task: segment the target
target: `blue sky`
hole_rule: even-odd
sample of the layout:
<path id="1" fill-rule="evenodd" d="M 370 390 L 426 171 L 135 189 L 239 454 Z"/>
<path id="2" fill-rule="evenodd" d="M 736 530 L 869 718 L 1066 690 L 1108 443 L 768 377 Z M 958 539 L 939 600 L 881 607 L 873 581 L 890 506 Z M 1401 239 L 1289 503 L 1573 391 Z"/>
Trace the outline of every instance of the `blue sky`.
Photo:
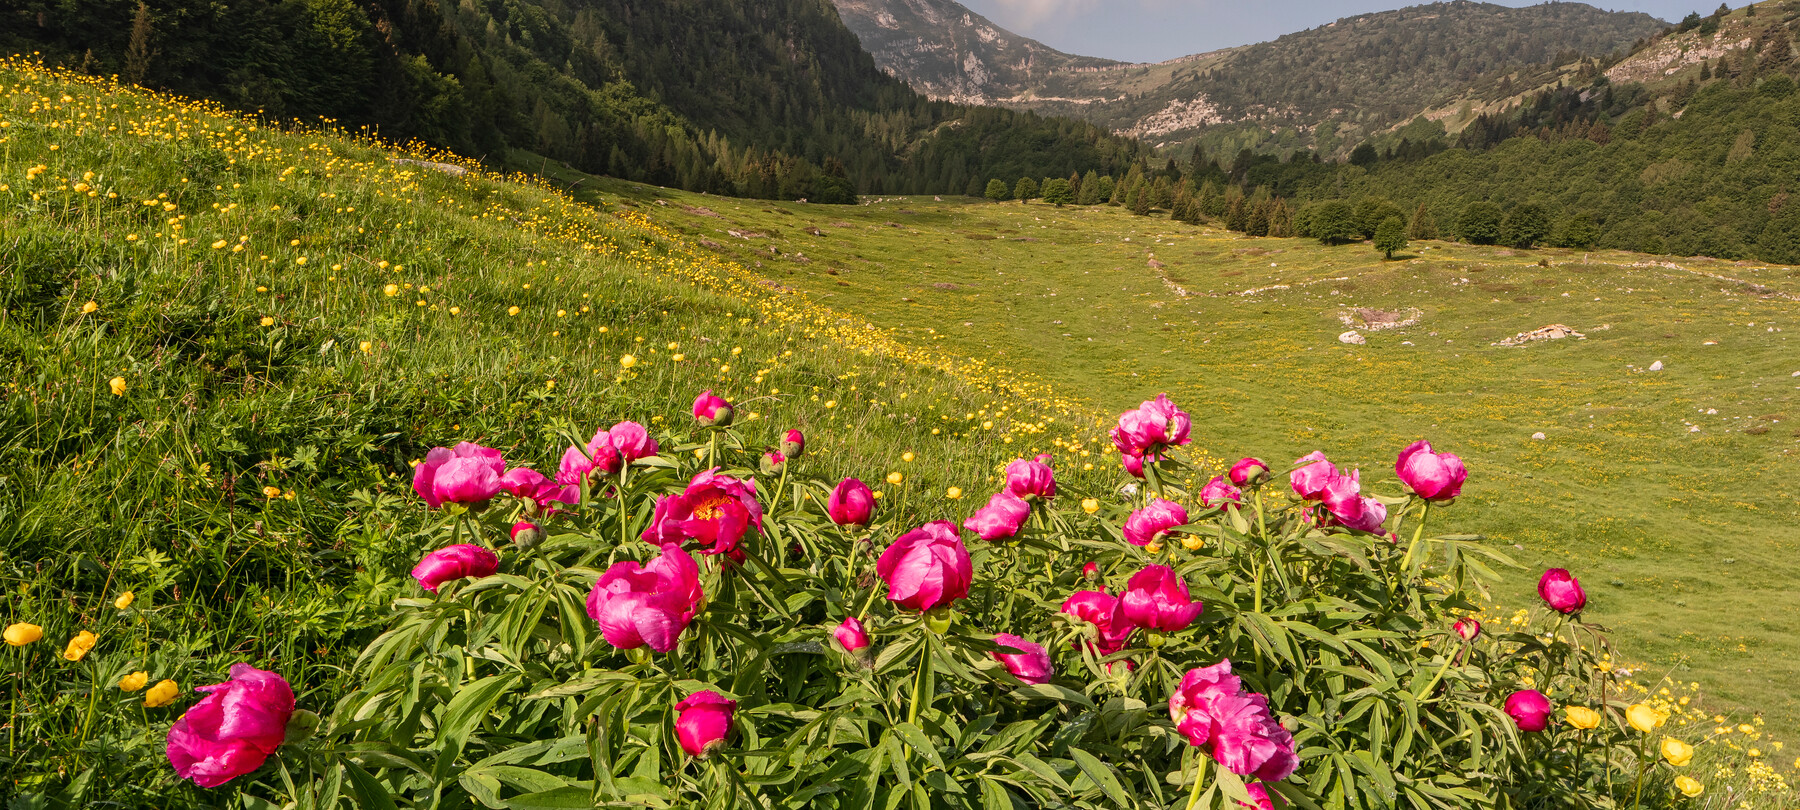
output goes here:
<path id="1" fill-rule="evenodd" d="M 1007 29 L 1067 52 L 1130 61 L 1158 61 L 1188 54 L 1268 40 L 1281 35 L 1318 26 L 1346 16 L 1412 5 L 1402 0 L 1178 0 L 958 0 Z M 1692 10 L 1707 14 L 1718 7 L 1718 0 L 1614 0 L 1591 3 L 1602 8 L 1645 12 L 1665 20 L 1676 21 Z M 1535 0 L 1495 0 L 1507 6 L 1535 5 Z M 1744 5 L 1747 0 L 1732 0 L 1733 7 Z"/>

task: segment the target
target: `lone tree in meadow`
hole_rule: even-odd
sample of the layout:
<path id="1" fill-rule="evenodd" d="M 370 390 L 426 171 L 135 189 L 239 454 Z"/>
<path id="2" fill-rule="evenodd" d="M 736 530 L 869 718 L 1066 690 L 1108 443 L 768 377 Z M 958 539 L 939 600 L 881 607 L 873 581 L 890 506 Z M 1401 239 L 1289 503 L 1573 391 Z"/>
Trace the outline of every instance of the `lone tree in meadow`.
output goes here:
<path id="1" fill-rule="evenodd" d="M 1469 204 L 1464 210 L 1458 224 L 1458 231 L 1462 239 L 1470 244 L 1485 245 L 1496 244 L 1500 239 L 1503 213 L 1499 206 L 1491 202 L 1477 201 Z"/>
<path id="2" fill-rule="evenodd" d="M 1019 180 L 1013 191 L 1013 196 L 1022 202 L 1026 202 L 1039 196 L 1039 183 L 1031 177 L 1024 177 Z"/>
<path id="3" fill-rule="evenodd" d="M 1377 226 L 1373 239 L 1374 248 L 1383 253 L 1385 260 L 1392 260 L 1396 252 L 1405 249 L 1408 243 L 1406 236 L 1406 222 L 1398 216 L 1390 216 L 1385 219 Z"/>
<path id="4" fill-rule="evenodd" d="M 1049 180 L 1042 189 L 1043 201 L 1060 207 L 1074 203 L 1076 198 L 1068 180 L 1059 178 Z"/>
<path id="5" fill-rule="evenodd" d="M 997 202 L 1005 201 L 1011 198 L 1011 192 L 1007 185 L 1003 180 L 997 178 L 989 181 L 986 187 L 984 195 L 986 199 Z"/>

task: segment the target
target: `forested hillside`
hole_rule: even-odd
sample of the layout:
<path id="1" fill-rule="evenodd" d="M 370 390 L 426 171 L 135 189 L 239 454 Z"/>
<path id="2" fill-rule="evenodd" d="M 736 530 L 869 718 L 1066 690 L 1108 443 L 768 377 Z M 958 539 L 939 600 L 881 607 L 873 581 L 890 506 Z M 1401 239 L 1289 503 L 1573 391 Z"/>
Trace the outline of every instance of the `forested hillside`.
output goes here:
<path id="1" fill-rule="evenodd" d="M 414 138 L 500 163 L 510 150 L 527 150 L 594 172 L 718 193 L 848 203 L 856 193 L 960 193 L 990 173 L 1060 174 L 1122 166 L 1142 148 L 1083 123 L 928 101 L 878 70 L 826 0 L 596 0 L 573 5 L 546 0 L 465 0 L 453 5 L 432 0 L 255 0 L 229 3 L 165 0 L 66 3 L 25 0 L 0 17 L 0 50 L 41 51 L 47 60 L 282 118 L 330 117 L 348 126 L 369 125 L 391 140 Z"/>

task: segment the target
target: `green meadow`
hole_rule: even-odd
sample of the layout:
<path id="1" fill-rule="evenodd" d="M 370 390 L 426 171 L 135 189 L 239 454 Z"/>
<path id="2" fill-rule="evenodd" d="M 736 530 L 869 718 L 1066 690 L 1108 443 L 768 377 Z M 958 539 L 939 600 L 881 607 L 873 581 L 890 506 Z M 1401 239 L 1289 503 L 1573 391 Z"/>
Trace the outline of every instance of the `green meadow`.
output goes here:
<path id="1" fill-rule="evenodd" d="M 1050 381 L 1060 394 L 1108 415 L 1165 390 L 1195 417 L 1196 448 L 1219 463 L 1258 453 L 1279 464 L 1320 449 L 1379 489 L 1398 490 L 1391 466 L 1398 449 L 1421 437 L 1464 458 L 1472 472 L 1463 496 L 1441 519 L 1493 539 L 1529 569 L 1511 572 L 1494 597 L 1504 610 L 1530 605 L 1539 568 L 1570 567 L 1590 591 L 1592 616 L 1613 627 L 1621 661 L 1642 665 L 1644 677 L 1699 682 L 1711 695 L 1790 731 L 1800 718 L 1800 598 L 1790 585 L 1800 566 L 1800 327 L 1800 273 L 1789 267 L 1624 253 L 1509 249 L 1433 241 L 1414 243 L 1390 262 L 1366 244 L 1328 247 L 1303 239 L 1259 239 L 1121 210 L 930 198 L 869 199 L 856 208 L 732 200 L 607 181 L 586 182 L 589 200 L 637 209 L 780 283 L 893 330 L 903 340 L 972 355 Z M 1498 342 L 1559 323 L 1581 335 L 1501 347 Z M 1399 328 L 1365 329 L 1363 319 L 1417 321 Z M 1339 335 L 1355 330 L 1367 343 L 1343 344 Z"/>

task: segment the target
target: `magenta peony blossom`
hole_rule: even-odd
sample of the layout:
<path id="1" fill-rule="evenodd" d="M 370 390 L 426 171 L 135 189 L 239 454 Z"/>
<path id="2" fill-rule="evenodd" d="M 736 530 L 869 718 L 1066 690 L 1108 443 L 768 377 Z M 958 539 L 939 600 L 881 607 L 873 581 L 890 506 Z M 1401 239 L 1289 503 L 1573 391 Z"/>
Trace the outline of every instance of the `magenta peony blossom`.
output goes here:
<path id="1" fill-rule="evenodd" d="M 1121 612 L 1133 625 L 1160 632 L 1177 632 L 1189 626 L 1202 612 L 1204 604 L 1191 598 L 1185 581 L 1166 565 L 1148 565 L 1129 580 L 1126 589 L 1120 596 Z"/>
<path id="2" fill-rule="evenodd" d="M 1388 514 L 1386 506 L 1372 497 L 1361 497 L 1358 506 L 1358 514 L 1352 519 L 1346 520 L 1341 518 L 1337 519 L 1341 524 L 1349 528 L 1373 534 L 1381 534 Z"/>
<path id="3" fill-rule="evenodd" d="M 1190 416 L 1179 410 L 1168 398 L 1166 394 L 1160 394 L 1156 399 L 1143 402 L 1139 408 L 1121 413 L 1117 425 L 1111 432 L 1113 443 L 1123 454 L 1152 455 L 1166 448 L 1186 444 L 1190 441 L 1188 434 L 1191 426 Z"/>
<path id="4" fill-rule="evenodd" d="M 1110 655 L 1123 649 L 1131 633 L 1135 628 L 1130 619 L 1123 614 L 1121 600 L 1103 591 L 1077 591 L 1064 601 L 1060 609 L 1063 613 L 1094 626 L 1098 632 L 1094 647 L 1101 656 Z"/>
<path id="5" fill-rule="evenodd" d="M 1326 485 L 1339 476 L 1337 468 L 1327 460 L 1322 452 L 1316 451 L 1294 462 L 1297 465 L 1306 464 L 1290 473 L 1290 485 L 1293 491 L 1300 499 L 1313 501 L 1322 500 L 1325 492 Z"/>
<path id="6" fill-rule="evenodd" d="M 281 676 L 240 662 L 231 666 L 229 682 L 197 688 L 208 695 L 179 718 L 168 731 L 166 754 L 177 775 L 206 788 L 218 787 L 239 776 L 255 771 L 284 742 L 288 723 L 296 708 L 292 688 Z"/>
<path id="7" fill-rule="evenodd" d="M 1526 732 L 1540 732 L 1547 728 L 1552 709 L 1550 702 L 1544 694 L 1536 690 L 1527 690 L 1514 691 L 1505 701 L 1505 712 L 1512 718 L 1519 729 Z"/>
<path id="8" fill-rule="evenodd" d="M 861 622 L 856 617 L 852 616 L 846 618 L 832 630 L 832 635 L 839 646 L 846 652 L 854 653 L 870 646 L 870 639 Z"/>
<path id="9" fill-rule="evenodd" d="M 992 495 L 987 505 L 979 509 L 963 523 L 963 527 L 986 541 L 992 542 L 1014 537 L 1021 529 L 1032 511 L 1029 504 L 1008 490 Z"/>
<path id="10" fill-rule="evenodd" d="M 1015 635 L 1000 633 L 993 638 L 1002 648 L 1011 648 L 1019 652 L 994 651 L 992 655 L 1015 677 L 1028 684 L 1044 684 L 1049 682 L 1053 674 L 1052 660 L 1043 646 Z"/>
<path id="11" fill-rule="evenodd" d="M 790 459 L 798 459 L 804 456 L 805 448 L 805 437 L 799 429 L 789 429 L 784 435 L 779 449 L 781 453 Z"/>
<path id="12" fill-rule="evenodd" d="M 1450 501 L 1458 496 L 1467 474 L 1461 459 L 1451 453 L 1434 453 L 1430 442 L 1422 440 L 1407 447 L 1399 454 L 1395 469 L 1402 482 L 1416 495 L 1429 501 Z"/>
<path id="13" fill-rule="evenodd" d="M 1144 546 L 1162 539 L 1169 530 L 1188 523 L 1187 511 L 1178 504 L 1167 500 L 1155 499 L 1148 506 L 1132 513 L 1124 523 L 1122 531 L 1124 538 L 1133 545 Z"/>
<path id="14" fill-rule="evenodd" d="M 532 469 L 520 467 L 506 471 L 499 479 L 500 486 L 502 490 L 516 497 L 526 499 L 532 499 L 543 485 L 548 483 L 548 479 L 543 475 Z"/>
<path id="15" fill-rule="evenodd" d="M 1252 803 L 1237 802 L 1238 806 L 1251 808 L 1251 810 L 1276 810 L 1274 803 L 1267 788 L 1261 782 L 1250 782 L 1245 785 L 1246 792 L 1251 796 Z"/>
<path id="16" fill-rule="evenodd" d="M 877 573 L 890 587 L 888 598 L 900 607 L 921 611 L 927 611 L 965 597 L 972 582 L 972 563 L 955 525 L 948 521 L 935 521 L 900 536 L 882 553 L 877 562 Z"/>
<path id="17" fill-rule="evenodd" d="M 458 544 L 439 549 L 428 554 L 412 569 L 411 574 L 426 591 L 436 593 L 443 583 L 465 578 L 480 578 L 490 576 L 497 572 L 498 558 L 494 551 L 472 544 Z"/>
<path id="18" fill-rule="evenodd" d="M 1178 730 L 1195 746 L 1208 746 L 1214 759 L 1236 774 L 1272 782 L 1288 778 L 1297 767 L 1298 761 L 1292 736 L 1271 716 L 1265 696 L 1243 691 L 1240 680 L 1231 673 L 1231 662 L 1227 659 L 1214 666 L 1190 670 L 1170 698 L 1170 712 Z"/>
<path id="19" fill-rule="evenodd" d="M 414 490 L 432 508 L 439 508 L 444 502 L 465 503 L 480 503 L 491 499 L 501 492 L 500 476 L 505 472 L 505 463 L 499 451 L 469 442 L 463 442 L 452 448 L 434 447 L 414 469 Z"/>
<path id="20" fill-rule="evenodd" d="M 728 401 L 715 395 L 708 389 L 697 397 L 693 405 L 692 413 L 697 422 L 704 427 L 724 427 L 733 423 L 734 409 Z"/>
<path id="21" fill-rule="evenodd" d="M 1215 476 L 1201 489 L 1200 498 L 1203 506 L 1207 508 L 1222 506 L 1227 503 L 1243 503 L 1243 493 L 1238 488 L 1227 482 L 1223 476 Z"/>
<path id="22" fill-rule="evenodd" d="M 1123 468 L 1133 477 L 1141 479 L 1145 478 L 1145 459 L 1142 454 L 1129 452 L 1121 452 L 1121 461 Z"/>
<path id="23" fill-rule="evenodd" d="M 1268 466 L 1262 460 L 1252 457 L 1246 457 L 1235 463 L 1229 471 L 1229 479 L 1232 484 L 1240 487 L 1258 483 L 1265 479 L 1269 473 Z"/>
<path id="24" fill-rule="evenodd" d="M 1056 495 L 1056 487 L 1053 470 L 1047 463 L 1052 457 L 1048 454 L 1042 454 L 1031 460 L 1019 459 L 1009 463 L 1005 470 L 1006 488 L 1007 492 L 1020 498 L 1032 498 L 1051 499 Z"/>
<path id="25" fill-rule="evenodd" d="M 762 508 L 757 500 L 754 481 L 743 481 L 718 474 L 718 467 L 697 474 L 682 493 L 663 497 L 658 500 L 650 523 L 641 535 L 642 539 L 655 545 L 695 540 L 702 545 L 701 554 L 716 554 L 735 551 L 743 535 L 751 528 L 762 530 Z"/>
<path id="26" fill-rule="evenodd" d="M 827 512 L 830 519 L 839 526 L 866 526 L 870 523 L 875 503 L 872 492 L 866 484 L 855 478 L 845 478 L 835 487 L 827 498 Z"/>
<path id="27" fill-rule="evenodd" d="M 1480 622 L 1472 618 L 1466 617 L 1455 622 L 1453 628 L 1457 635 L 1465 641 L 1472 641 L 1480 635 L 1482 628 Z"/>
<path id="28" fill-rule="evenodd" d="M 1577 579 L 1567 569 L 1555 568 L 1546 571 L 1542 576 L 1538 585 L 1538 593 L 1550 608 L 1566 614 L 1577 613 L 1585 608 L 1587 598 Z"/>
<path id="29" fill-rule="evenodd" d="M 620 421 L 606 432 L 608 441 L 617 453 L 622 462 L 627 464 L 646 458 L 655 456 L 659 451 L 658 444 L 641 424 L 629 421 Z M 599 438 L 597 433 L 595 440 Z"/>
<path id="30" fill-rule="evenodd" d="M 736 703 L 710 690 L 702 690 L 687 697 L 675 706 L 677 717 L 674 724 L 679 744 L 690 756 L 703 759 L 716 749 L 724 747 L 730 731 Z"/>
<path id="31" fill-rule="evenodd" d="M 1214 732 L 1213 706 L 1223 697 L 1238 694 L 1241 690 L 1240 678 L 1232 674 L 1230 660 L 1226 659 L 1213 666 L 1189 670 L 1169 700 L 1170 713 L 1178 732 L 1187 737 L 1189 744 L 1197 747 L 1207 745 L 1212 739 Z"/>
<path id="32" fill-rule="evenodd" d="M 704 596 L 699 579 L 699 568 L 693 558 L 673 542 L 662 546 L 660 556 L 645 566 L 633 561 L 617 561 L 599 578 L 587 597 L 587 611 L 600 627 L 604 639 L 617 649 L 627 650 L 645 646 L 663 654 L 675 648 L 682 633 L 694 617 Z"/>

